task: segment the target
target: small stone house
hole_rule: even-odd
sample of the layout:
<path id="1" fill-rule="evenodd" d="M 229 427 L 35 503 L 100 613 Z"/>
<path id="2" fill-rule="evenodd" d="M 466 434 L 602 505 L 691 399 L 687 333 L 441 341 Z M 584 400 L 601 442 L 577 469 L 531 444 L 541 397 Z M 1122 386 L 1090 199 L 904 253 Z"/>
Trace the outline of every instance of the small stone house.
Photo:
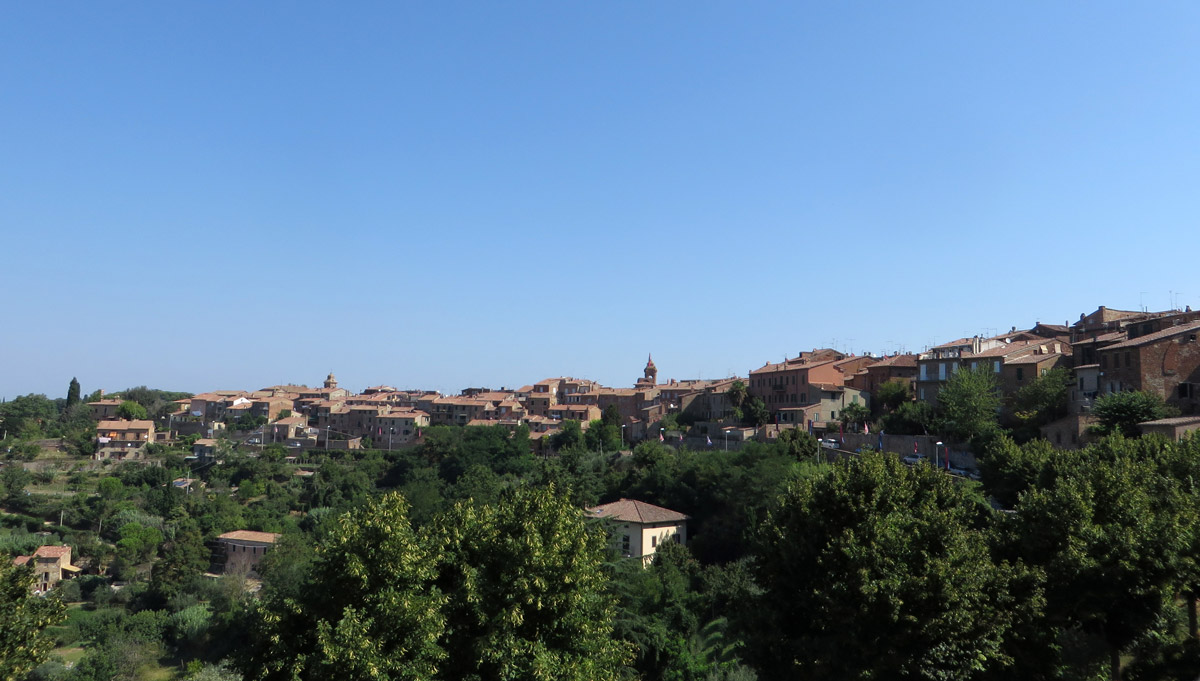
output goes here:
<path id="1" fill-rule="evenodd" d="M 239 530 L 218 535 L 214 555 L 213 572 L 232 574 L 241 574 L 253 577 L 257 577 L 257 569 L 262 559 L 280 538 L 281 534 L 243 530 Z"/>

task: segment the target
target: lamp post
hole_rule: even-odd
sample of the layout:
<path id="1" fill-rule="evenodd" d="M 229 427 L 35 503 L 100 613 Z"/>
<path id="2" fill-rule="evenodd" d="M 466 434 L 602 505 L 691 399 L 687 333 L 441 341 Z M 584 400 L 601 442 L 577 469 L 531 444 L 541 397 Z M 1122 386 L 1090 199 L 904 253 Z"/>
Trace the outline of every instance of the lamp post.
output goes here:
<path id="1" fill-rule="evenodd" d="M 725 449 L 726 453 L 728 451 L 729 437 L 729 430 L 727 429 L 726 428 L 724 432 L 725 436 Z"/>
<path id="2" fill-rule="evenodd" d="M 626 424 L 622 424 L 621 427 L 621 431 L 622 447 L 624 447 L 626 443 L 625 437 L 624 433 L 625 435 Z"/>
<path id="3" fill-rule="evenodd" d="M 936 441 L 935 446 L 934 466 L 938 468 L 939 454 L 939 450 L 944 444 L 940 441 Z"/>

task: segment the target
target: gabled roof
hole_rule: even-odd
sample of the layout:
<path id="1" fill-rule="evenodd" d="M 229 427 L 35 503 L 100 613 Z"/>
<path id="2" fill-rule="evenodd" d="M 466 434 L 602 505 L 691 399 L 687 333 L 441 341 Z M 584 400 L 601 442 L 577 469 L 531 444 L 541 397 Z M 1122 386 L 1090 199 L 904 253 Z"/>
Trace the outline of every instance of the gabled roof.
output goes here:
<path id="1" fill-rule="evenodd" d="M 38 548 L 33 555 L 42 558 L 61 558 L 70 554 L 71 550 L 70 546 L 51 546 L 47 545 Z"/>
<path id="2" fill-rule="evenodd" d="M 588 512 L 591 517 L 606 518 L 611 518 L 615 520 L 645 524 L 667 522 L 682 522 L 691 518 L 686 515 L 672 510 L 635 500 L 624 499 L 590 508 Z"/>
<path id="3" fill-rule="evenodd" d="M 111 421 L 100 421 L 97 426 L 97 430 L 154 430 L 154 422 L 150 420 L 132 420 L 128 421 L 122 420 L 115 420 Z"/>
<path id="4" fill-rule="evenodd" d="M 867 371 L 873 368 L 898 367 L 906 367 L 917 368 L 917 355 L 913 354 L 899 354 L 888 357 L 884 357 L 877 362 L 866 367 Z"/>
<path id="5" fill-rule="evenodd" d="M 1129 348 L 1150 344 L 1173 337 L 1173 336 L 1197 332 L 1200 328 L 1200 322 L 1170 327 L 1161 331 L 1144 335 L 1133 339 L 1118 343 L 1102 349 L 1104 352 Z"/>

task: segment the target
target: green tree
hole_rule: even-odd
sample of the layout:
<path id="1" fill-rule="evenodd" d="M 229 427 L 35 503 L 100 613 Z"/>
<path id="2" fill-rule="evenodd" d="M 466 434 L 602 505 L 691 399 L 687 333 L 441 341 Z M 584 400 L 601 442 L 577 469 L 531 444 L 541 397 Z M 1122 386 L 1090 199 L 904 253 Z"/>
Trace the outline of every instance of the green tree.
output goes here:
<path id="1" fill-rule="evenodd" d="M 552 448 L 557 451 L 561 452 L 576 448 L 580 448 L 584 446 L 584 435 L 579 421 L 569 419 L 563 421 L 558 431 L 550 436 L 550 443 Z"/>
<path id="2" fill-rule="evenodd" d="M 8 437 L 29 438 L 42 437 L 46 428 L 54 422 L 57 412 L 53 402 L 41 394 L 28 394 L 0 404 L 0 428 Z"/>
<path id="3" fill-rule="evenodd" d="M 726 396 L 731 406 L 736 412 L 740 410 L 748 399 L 748 393 L 746 384 L 740 380 L 735 380 L 726 392 Z"/>
<path id="4" fill-rule="evenodd" d="M 76 377 L 73 377 L 70 382 L 66 399 L 65 407 L 68 409 L 80 403 L 81 399 L 81 387 Z"/>
<path id="5" fill-rule="evenodd" d="M 305 589 L 264 589 L 264 596 L 253 608 L 249 642 L 239 651 L 238 665 L 248 679 L 432 679 L 448 652 L 438 644 L 445 630 L 445 595 L 432 587 L 436 558 L 420 540 L 408 520 L 408 504 L 399 494 L 389 494 L 341 517 L 325 542 L 318 546 Z"/>
<path id="6" fill-rule="evenodd" d="M 33 573 L 27 566 L 14 566 L 9 558 L 2 558 L 0 562 L 0 679 L 11 681 L 25 678 L 28 673 L 47 658 L 54 645 L 54 640 L 45 634 L 45 629 L 60 622 L 64 617 L 64 607 L 57 595 L 52 594 L 45 597 L 32 595 L 36 580 Z"/>
<path id="7" fill-rule="evenodd" d="M 760 427 L 768 422 L 770 418 L 769 412 L 763 400 L 757 397 L 752 397 L 743 403 L 742 414 L 743 412 L 742 422 L 753 426 Z"/>
<path id="8" fill-rule="evenodd" d="M 899 379 L 891 379 L 880 385 L 874 393 L 872 403 L 890 412 L 894 412 L 904 403 L 911 401 L 912 393 L 909 382 Z"/>
<path id="9" fill-rule="evenodd" d="M 497 505 L 460 503 L 418 534 L 409 522 L 407 502 L 399 494 L 389 494 L 341 517 L 317 550 L 310 567 L 285 571 L 283 576 L 304 586 L 275 585 L 276 568 L 268 568 L 263 596 L 254 607 L 248 645 L 242 647 L 238 664 L 249 679 L 298 679 L 616 679 L 627 649 L 611 637 L 612 600 L 606 594 L 607 578 L 602 568 L 605 537 L 587 527 L 577 508 L 547 489 L 516 489 L 505 492 Z"/>
<path id="10" fill-rule="evenodd" d="M 1178 414 L 1178 410 L 1166 404 L 1163 398 L 1158 394 L 1141 391 L 1125 391 L 1104 394 L 1096 398 L 1090 413 L 1100 421 L 1093 428 L 1093 432 L 1098 435 L 1120 434 L 1129 438 L 1136 438 L 1141 434 L 1137 423 L 1171 417 Z"/>
<path id="11" fill-rule="evenodd" d="M 1001 404 L 996 375 L 985 366 L 975 369 L 966 369 L 954 372 L 937 394 L 941 415 L 941 426 L 946 434 L 958 440 L 980 443 L 999 431 L 998 414 Z"/>
<path id="12" fill-rule="evenodd" d="M 1190 505 L 1180 493 L 1178 481 L 1162 474 L 1159 466 L 1136 441 L 1112 437 L 1077 454 L 1061 452 L 1050 460 L 1038 483 L 1021 497 L 1012 520 L 1020 557 L 1045 572 L 1046 615 L 1040 624 L 1041 630 L 1063 632 L 1076 628 L 1104 644 L 1111 679 L 1119 678 L 1120 654 L 1150 629 L 1173 601 L 1176 588 L 1181 582 L 1181 557 L 1186 553 L 1190 538 L 1186 518 Z"/>
<path id="13" fill-rule="evenodd" d="M 798 460 L 807 460 L 816 458 L 821 452 L 821 445 L 814 436 L 799 428 L 788 428 L 779 433 L 778 443 L 783 446 L 788 454 Z"/>
<path id="14" fill-rule="evenodd" d="M 577 507 L 551 489 L 515 488 L 503 492 L 500 503 L 488 506 L 460 504 L 442 518 L 431 532 L 439 569 L 437 588 L 448 597 L 443 648 L 454 653 L 443 662 L 442 679 L 530 679 L 549 678 L 580 681 L 618 679 L 629 650 L 611 636 L 615 601 L 607 593 L 608 579 L 602 567 L 607 551 L 607 536 L 599 527 L 587 527 Z"/>
<path id="15" fill-rule="evenodd" d="M 618 407 L 614 404 L 610 404 L 603 410 L 602 419 L 604 425 L 620 427 L 621 423 L 621 416 Z"/>
<path id="16" fill-rule="evenodd" d="M 827 475 L 792 482 L 760 534 L 757 573 L 764 593 L 753 605 L 757 613 L 753 641 L 760 666 L 770 678 L 843 679 L 892 678 L 968 679 L 1007 662 L 1000 647 L 1014 615 L 1007 588 L 1014 572 L 1008 565 L 995 563 L 989 554 L 984 536 L 974 528 L 979 510 L 949 478 L 928 467 L 907 467 L 891 456 L 868 454 L 834 466 Z"/>
<path id="17" fill-rule="evenodd" d="M 1021 441 L 1028 441 L 1039 437 L 1041 427 L 1067 415 L 1069 392 L 1073 381 L 1070 371 L 1064 368 L 1053 368 L 1018 390 L 1012 401 L 1010 419 L 1014 437 Z"/>
<path id="18" fill-rule="evenodd" d="M 147 410 L 141 405 L 131 400 L 126 400 L 119 405 L 116 413 L 119 418 L 129 420 L 145 420 L 147 417 Z"/>
<path id="19" fill-rule="evenodd" d="M 870 417 L 870 411 L 866 406 L 856 403 L 852 403 L 844 407 L 839 413 L 839 418 L 844 427 L 848 430 L 855 430 L 859 426 L 866 422 Z"/>
<path id="20" fill-rule="evenodd" d="M 932 407 L 928 403 L 919 401 L 907 401 L 901 403 L 895 410 L 886 414 L 881 418 L 880 425 L 885 432 L 897 435 L 912 435 L 927 434 L 932 427 L 935 419 Z"/>

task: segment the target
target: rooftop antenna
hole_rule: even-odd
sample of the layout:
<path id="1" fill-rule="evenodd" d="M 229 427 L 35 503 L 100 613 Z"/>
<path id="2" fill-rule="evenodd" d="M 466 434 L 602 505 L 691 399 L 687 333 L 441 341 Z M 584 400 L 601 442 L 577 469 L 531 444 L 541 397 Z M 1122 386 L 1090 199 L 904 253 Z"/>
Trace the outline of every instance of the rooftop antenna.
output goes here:
<path id="1" fill-rule="evenodd" d="M 1144 298 L 1147 293 L 1148 292 L 1142 291 L 1139 294 L 1139 307 L 1140 311 L 1144 312 L 1148 311 L 1146 306 L 1144 302 Z"/>

